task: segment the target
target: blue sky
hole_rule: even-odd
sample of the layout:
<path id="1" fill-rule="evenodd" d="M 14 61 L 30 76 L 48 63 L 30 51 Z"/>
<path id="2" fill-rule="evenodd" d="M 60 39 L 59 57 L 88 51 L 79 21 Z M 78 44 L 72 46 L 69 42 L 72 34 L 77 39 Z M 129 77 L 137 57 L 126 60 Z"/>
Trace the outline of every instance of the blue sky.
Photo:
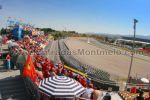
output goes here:
<path id="1" fill-rule="evenodd" d="M 9 16 L 13 17 L 17 19 L 21 19 L 26 23 L 30 22 L 36 26 L 37 27 L 49 27 L 53 28 L 57 30 L 64 30 L 65 28 L 68 30 L 74 30 L 80 32 L 97 32 L 115 34 L 125 34 L 129 35 L 133 34 L 133 19 L 135 18 L 139 20 L 139 22 L 137 25 L 137 34 L 140 35 L 150 35 L 150 8 L 149 3 L 150 5 L 150 0 L 0 0 L 0 6 L 1 4 L 2 8 L 0 11 L 0 28 L 2 27 L 6 27 L 6 21 Z"/>

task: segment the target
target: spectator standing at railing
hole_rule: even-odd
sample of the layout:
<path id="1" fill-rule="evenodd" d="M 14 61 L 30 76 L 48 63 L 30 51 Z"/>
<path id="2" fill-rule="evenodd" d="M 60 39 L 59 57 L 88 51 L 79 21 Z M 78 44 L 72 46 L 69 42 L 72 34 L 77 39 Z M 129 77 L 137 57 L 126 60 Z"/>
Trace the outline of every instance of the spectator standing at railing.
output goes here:
<path id="1" fill-rule="evenodd" d="M 6 57 L 7 69 L 11 70 L 9 69 L 11 69 L 10 59 L 10 55 L 8 53 Z"/>

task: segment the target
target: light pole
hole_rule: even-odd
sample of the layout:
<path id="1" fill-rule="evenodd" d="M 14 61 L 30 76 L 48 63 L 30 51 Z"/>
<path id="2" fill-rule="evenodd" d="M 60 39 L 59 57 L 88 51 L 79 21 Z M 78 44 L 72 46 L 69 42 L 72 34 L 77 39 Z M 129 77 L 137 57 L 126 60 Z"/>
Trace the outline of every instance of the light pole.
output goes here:
<path id="1" fill-rule="evenodd" d="M 134 28 L 133 26 L 134 30 L 134 37 L 132 43 L 132 47 L 131 58 L 129 70 L 128 74 L 128 78 L 127 78 L 125 90 L 127 90 L 127 87 L 129 80 L 131 72 L 133 61 L 135 50 L 134 49 L 135 45 L 135 41 L 136 29 L 136 23 L 139 21 L 136 19 L 134 19 Z"/>
<path id="2" fill-rule="evenodd" d="M 2 5 L 0 5 L 0 11 L 2 9 Z"/>

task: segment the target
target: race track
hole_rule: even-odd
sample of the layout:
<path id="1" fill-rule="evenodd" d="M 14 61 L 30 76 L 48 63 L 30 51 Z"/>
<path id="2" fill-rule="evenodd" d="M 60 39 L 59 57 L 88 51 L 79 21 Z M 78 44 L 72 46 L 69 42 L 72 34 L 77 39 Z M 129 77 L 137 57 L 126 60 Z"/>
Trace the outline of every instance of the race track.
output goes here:
<path id="1" fill-rule="evenodd" d="M 66 44 L 70 50 L 71 51 L 73 52 L 72 55 L 82 62 L 96 67 L 106 71 L 113 75 L 116 75 L 120 77 L 126 78 L 128 73 L 130 61 L 131 57 L 127 55 L 113 53 L 109 53 L 108 54 L 109 50 L 104 49 L 104 45 L 98 46 L 93 45 L 81 40 L 82 39 L 74 38 L 67 38 L 65 41 Z M 133 62 L 133 66 L 132 68 L 131 75 L 134 76 L 138 75 L 139 76 L 144 77 L 148 75 L 150 75 L 150 61 L 141 59 L 135 58 Z M 95 53 L 95 52 L 99 51 L 99 53 Z M 105 54 L 104 52 L 105 50 Z M 94 53 L 92 53 L 93 51 Z"/>

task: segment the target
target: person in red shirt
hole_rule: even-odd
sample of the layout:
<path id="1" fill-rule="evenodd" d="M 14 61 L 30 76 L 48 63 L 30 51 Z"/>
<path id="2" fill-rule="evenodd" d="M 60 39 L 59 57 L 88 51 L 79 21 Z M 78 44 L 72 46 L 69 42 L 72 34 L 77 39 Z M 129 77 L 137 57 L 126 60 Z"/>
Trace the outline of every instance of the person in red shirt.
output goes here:
<path id="1" fill-rule="evenodd" d="M 86 84 L 86 80 L 83 76 L 83 78 L 81 78 L 80 82 L 85 88 Z"/>
<path id="2" fill-rule="evenodd" d="M 63 67 L 62 71 L 63 75 L 66 69 Z"/>
<path id="3" fill-rule="evenodd" d="M 48 67 L 46 63 L 42 64 L 42 71 L 48 70 Z"/>
<path id="4" fill-rule="evenodd" d="M 45 79 L 46 78 L 50 77 L 50 74 L 48 70 L 44 70 L 46 71 L 43 71 L 43 75 Z"/>

